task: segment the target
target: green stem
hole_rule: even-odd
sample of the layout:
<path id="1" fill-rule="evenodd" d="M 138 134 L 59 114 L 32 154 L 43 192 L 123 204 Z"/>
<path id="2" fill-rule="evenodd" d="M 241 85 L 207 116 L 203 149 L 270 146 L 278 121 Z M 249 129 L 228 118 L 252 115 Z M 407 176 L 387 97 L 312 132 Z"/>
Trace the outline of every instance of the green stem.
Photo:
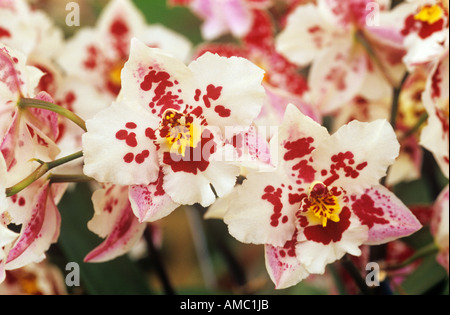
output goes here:
<path id="1" fill-rule="evenodd" d="M 87 176 L 82 174 L 49 174 L 48 177 L 51 183 L 75 183 L 88 182 L 93 180 L 93 178 Z"/>
<path id="2" fill-rule="evenodd" d="M 71 111 L 65 108 L 55 104 L 46 101 L 30 98 L 21 98 L 18 104 L 19 108 L 38 108 L 48 110 L 54 112 L 63 116 L 67 118 L 72 121 L 80 127 L 85 131 L 87 131 L 85 121 L 81 118 Z"/>
<path id="3" fill-rule="evenodd" d="M 403 134 L 400 140 L 400 142 L 413 134 L 420 129 L 420 128 L 427 120 L 429 116 L 426 112 L 419 117 L 419 118 L 416 124 L 410 129 Z"/>
<path id="4" fill-rule="evenodd" d="M 438 246 L 434 243 L 430 243 L 430 244 L 418 250 L 410 257 L 404 261 L 398 264 L 394 265 L 389 265 L 384 268 L 384 270 L 388 271 L 397 270 L 405 267 L 409 265 L 415 261 L 428 255 L 438 252 Z"/>
<path id="5" fill-rule="evenodd" d="M 56 167 L 76 159 L 83 156 L 83 152 L 81 151 L 75 153 L 61 158 L 50 162 L 44 162 L 40 161 L 41 165 L 32 173 L 24 179 L 18 183 L 13 186 L 6 188 L 6 195 L 9 197 L 14 195 L 18 193 L 33 183 L 40 178 L 50 170 Z"/>

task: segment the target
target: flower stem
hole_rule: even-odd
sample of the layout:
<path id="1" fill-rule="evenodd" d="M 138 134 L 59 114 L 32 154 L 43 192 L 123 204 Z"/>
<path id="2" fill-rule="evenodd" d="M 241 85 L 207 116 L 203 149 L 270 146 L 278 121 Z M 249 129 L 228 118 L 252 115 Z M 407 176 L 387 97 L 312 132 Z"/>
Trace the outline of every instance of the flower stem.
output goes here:
<path id="1" fill-rule="evenodd" d="M 48 179 L 49 179 L 51 183 L 75 183 L 88 182 L 93 180 L 93 178 L 87 176 L 82 174 L 49 174 Z"/>
<path id="2" fill-rule="evenodd" d="M 75 153 L 61 158 L 50 162 L 46 162 L 38 161 L 41 165 L 32 173 L 24 179 L 18 183 L 13 186 L 6 188 L 6 195 L 9 197 L 14 195 L 18 193 L 33 183 L 40 178 L 50 170 L 56 167 L 76 159 L 83 156 L 83 152 L 81 151 Z"/>
<path id="3" fill-rule="evenodd" d="M 30 98 L 21 98 L 18 104 L 19 108 L 38 108 L 48 110 L 54 112 L 63 116 L 67 118 L 72 121 L 79 126 L 85 131 L 87 131 L 85 121 L 81 118 L 71 111 L 67 109 L 56 104 L 41 100 Z"/>
<path id="4" fill-rule="evenodd" d="M 360 271 L 351 260 L 348 255 L 345 255 L 342 260 L 342 264 L 345 269 L 354 281 L 360 290 L 362 294 L 367 295 L 372 295 L 375 293 L 367 285 L 360 272 Z"/>
<path id="5" fill-rule="evenodd" d="M 148 225 L 144 233 L 144 237 L 146 241 L 149 254 L 152 258 L 154 263 L 155 270 L 160 280 L 166 295 L 175 295 L 176 293 L 171 283 L 166 270 L 160 256 L 158 251 L 154 243 L 152 234 L 153 234 L 151 225 Z"/>
<path id="6" fill-rule="evenodd" d="M 420 129 L 420 128 L 427 120 L 429 116 L 426 112 L 419 117 L 419 118 L 416 124 L 402 135 L 400 139 L 400 141 L 406 139 Z"/>

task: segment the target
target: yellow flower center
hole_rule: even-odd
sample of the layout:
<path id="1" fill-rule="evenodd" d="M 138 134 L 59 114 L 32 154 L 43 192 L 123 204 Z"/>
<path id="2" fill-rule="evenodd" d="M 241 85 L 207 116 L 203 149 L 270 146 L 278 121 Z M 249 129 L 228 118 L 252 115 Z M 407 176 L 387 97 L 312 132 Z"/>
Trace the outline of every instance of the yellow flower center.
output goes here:
<path id="1" fill-rule="evenodd" d="M 200 140 L 201 136 L 201 126 L 196 122 L 192 116 L 185 115 L 173 109 L 169 109 L 164 112 L 160 127 L 162 137 L 164 137 L 171 153 L 176 153 L 185 157 L 186 147 L 195 148 Z"/>
<path id="2" fill-rule="evenodd" d="M 432 24 L 438 21 L 443 17 L 444 13 L 443 9 L 438 5 L 434 5 L 432 6 L 424 6 L 420 11 L 420 12 L 415 15 L 414 19 L 421 21 L 429 23 L 427 24 Z"/>
<path id="3" fill-rule="evenodd" d="M 111 69 L 109 73 L 109 82 L 115 86 L 121 86 L 121 72 L 125 62 L 121 61 L 120 61 L 116 63 L 115 63 L 113 67 Z"/>
<path id="4" fill-rule="evenodd" d="M 341 209 L 338 198 L 340 194 L 336 191 L 331 190 L 325 185 L 321 182 L 317 181 L 311 184 L 308 197 L 310 203 L 309 212 L 307 216 L 309 221 L 313 223 L 321 223 L 324 228 L 327 224 L 327 220 L 330 220 L 334 222 L 339 222 L 340 219 L 339 216 Z"/>

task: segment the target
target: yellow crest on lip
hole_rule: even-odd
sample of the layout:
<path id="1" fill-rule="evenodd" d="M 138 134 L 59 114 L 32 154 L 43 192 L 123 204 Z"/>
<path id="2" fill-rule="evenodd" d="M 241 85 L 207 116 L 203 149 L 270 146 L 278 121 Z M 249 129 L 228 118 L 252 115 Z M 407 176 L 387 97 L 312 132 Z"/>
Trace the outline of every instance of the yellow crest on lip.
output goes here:
<path id="1" fill-rule="evenodd" d="M 421 21 L 429 23 L 427 24 L 432 24 L 438 21 L 443 17 L 444 13 L 443 9 L 438 5 L 435 5 L 431 6 L 423 6 L 419 13 L 417 13 L 414 17 L 415 19 Z"/>
<path id="2" fill-rule="evenodd" d="M 187 147 L 195 148 L 200 140 L 201 136 L 201 128 L 195 121 L 193 117 L 189 117 L 173 109 L 169 109 L 164 112 L 160 128 L 164 131 L 163 135 L 165 138 L 171 152 L 176 153 L 184 157 Z"/>
<path id="3" fill-rule="evenodd" d="M 321 223 L 324 228 L 327 224 L 327 220 L 330 220 L 334 222 L 339 222 L 340 220 L 339 216 L 341 209 L 337 195 L 335 195 L 330 189 L 321 182 L 317 181 L 312 183 L 309 190 L 309 194 L 308 199 L 310 203 L 309 210 L 307 217 L 310 222 Z"/>

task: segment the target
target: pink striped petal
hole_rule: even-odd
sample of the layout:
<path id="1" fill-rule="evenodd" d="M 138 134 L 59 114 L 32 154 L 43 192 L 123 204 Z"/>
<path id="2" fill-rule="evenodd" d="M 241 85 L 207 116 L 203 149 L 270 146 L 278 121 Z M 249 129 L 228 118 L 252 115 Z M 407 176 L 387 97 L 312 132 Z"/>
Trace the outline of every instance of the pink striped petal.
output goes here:
<path id="1" fill-rule="evenodd" d="M 56 242 L 59 235 L 60 223 L 60 215 L 56 206 L 51 197 L 49 182 L 42 184 L 37 181 L 36 185 L 42 185 L 37 191 L 35 198 L 33 200 L 33 206 L 27 221 L 22 226 L 20 236 L 9 253 L 7 258 L 6 265 L 6 269 L 14 269 L 19 268 L 29 263 L 37 261 L 41 259 L 52 243 Z"/>

